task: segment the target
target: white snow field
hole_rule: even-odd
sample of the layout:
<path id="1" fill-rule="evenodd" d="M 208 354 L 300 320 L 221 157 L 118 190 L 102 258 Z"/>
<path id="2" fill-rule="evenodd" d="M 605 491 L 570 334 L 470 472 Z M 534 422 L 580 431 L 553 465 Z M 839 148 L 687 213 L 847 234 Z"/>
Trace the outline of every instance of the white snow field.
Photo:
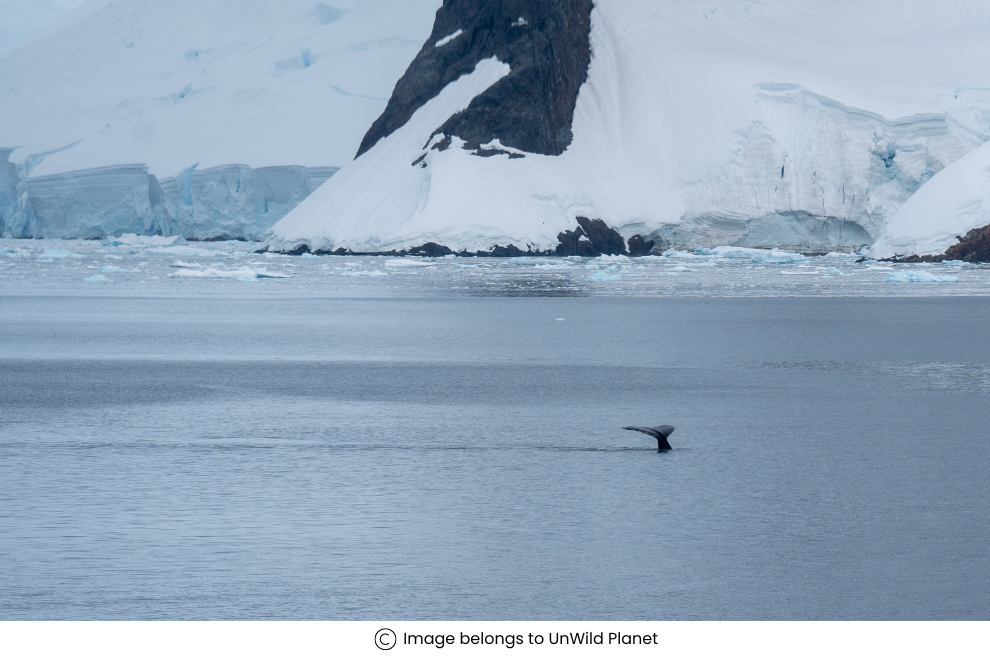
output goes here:
<path id="1" fill-rule="evenodd" d="M 130 232 L 198 237 L 256 238 L 354 155 L 367 128 L 381 114 L 393 87 L 429 35 L 439 0 L 116 0 L 88 0 L 0 53 L 0 235 L 31 237 L 96 237 Z"/>
<path id="2" fill-rule="evenodd" d="M 53 21 L 85 0 L 0 0 L 0 51 L 13 47 L 27 35 Z"/>
<path id="3" fill-rule="evenodd" d="M 343 169 L 271 229 L 267 239 L 273 249 L 290 249 L 304 243 L 312 249 L 392 250 L 436 242 L 456 250 L 481 251 L 500 244 L 542 250 L 555 248 L 559 231 L 574 229 L 576 216 L 598 217 L 627 237 L 638 233 L 657 239 L 658 245 L 701 247 L 728 245 L 815 250 L 856 249 L 872 244 L 895 213 L 932 176 L 990 139 L 990 70 L 984 59 L 990 38 L 990 3 L 980 0 L 913 1 L 803 0 L 597 0 L 592 15 L 592 59 L 588 79 L 579 92 L 571 146 L 559 157 L 541 155 L 476 157 L 461 149 L 428 150 L 425 139 L 459 106 L 445 102 L 422 110 L 405 126 Z M 481 93 L 477 71 L 461 84 Z"/>

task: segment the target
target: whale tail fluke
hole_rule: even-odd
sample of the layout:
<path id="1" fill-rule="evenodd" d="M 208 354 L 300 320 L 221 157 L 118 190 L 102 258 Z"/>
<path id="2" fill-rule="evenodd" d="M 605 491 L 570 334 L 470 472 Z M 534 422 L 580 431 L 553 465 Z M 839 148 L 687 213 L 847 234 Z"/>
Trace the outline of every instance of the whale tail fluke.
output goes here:
<path id="1" fill-rule="evenodd" d="M 668 441 L 668 437 L 676 429 L 672 426 L 666 425 L 661 425 L 656 427 L 645 427 L 631 426 L 623 427 L 624 430 L 631 430 L 643 433 L 652 436 L 657 440 L 658 446 L 658 452 L 663 452 L 671 450 L 672 448 Z"/>

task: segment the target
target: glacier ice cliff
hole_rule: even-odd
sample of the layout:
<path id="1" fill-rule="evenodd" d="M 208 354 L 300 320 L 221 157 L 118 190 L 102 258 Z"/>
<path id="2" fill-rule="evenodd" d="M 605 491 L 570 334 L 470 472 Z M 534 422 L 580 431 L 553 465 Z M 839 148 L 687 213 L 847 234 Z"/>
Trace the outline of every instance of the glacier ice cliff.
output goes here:
<path id="1" fill-rule="evenodd" d="M 5 161 L 0 164 L 0 235 L 15 238 L 100 238 L 131 233 L 147 235 L 181 236 L 196 240 L 229 239 L 255 240 L 329 178 L 338 168 L 270 167 L 253 169 L 244 165 L 228 165 L 199 170 L 191 167 L 176 176 L 159 179 L 143 165 L 125 165 L 95 168 L 46 176 L 24 176 L 24 168 Z M 0 150 L 0 159 L 10 153 Z"/>

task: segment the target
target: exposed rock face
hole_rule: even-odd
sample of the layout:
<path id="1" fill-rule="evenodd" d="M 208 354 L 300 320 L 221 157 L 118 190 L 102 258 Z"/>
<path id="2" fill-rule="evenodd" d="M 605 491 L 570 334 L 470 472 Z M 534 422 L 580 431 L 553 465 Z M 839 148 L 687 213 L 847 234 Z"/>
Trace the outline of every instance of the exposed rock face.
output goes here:
<path id="1" fill-rule="evenodd" d="M 970 230 L 965 236 L 960 238 L 960 243 L 952 246 L 944 253 L 947 259 L 971 262 L 990 262 L 990 225 Z"/>
<path id="2" fill-rule="evenodd" d="M 637 234 L 629 238 L 628 243 L 628 251 L 631 256 L 643 256 L 651 254 L 656 246 L 655 240 L 647 240 L 641 234 Z"/>
<path id="3" fill-rule="evenodd" d="M 594 257 L 605 255 L 621 255 L 642 256 L 650 254 L 656 249 L 655 240 L 649 240 L 638 234 L 629 238 L 627 251 L 626 243 L 620 234 L 601 220 L 578 217 L 576 230 L 561 232 L 558 236 L 559 243 L 554 251 L 544 251 L 529 249 L 523 250 L 514 245 L 502 246 L 497 245 L 486 251 L 468 252 L 455 252 L 447 246 L 431 242 L 404 250 L 395 250 L 384 252 L 353 252 L 342 247 L 332 251 L 318 249 L 311 252 L 318 255 L 328 255 L 409 256 L 441 257 L 450 255 L 488 257 L 555 256 L 571 256 Z M 280 253 L 296 256 L 312 251 L 307 244 L 301 244 Z"/>
<path id="4" fill-rule="evenodd" d="M 473 71 L 477 62 L 494 56 L 511 67 L 511 73 L 473 100 L 468 108 L 452 117 L 435 132 L 464 139 L 466 149 L 474 150 L 497 139 L 503 146 L 545 155 L 561 155 L 572 141 L 572 121 L 579 89 L 586 80 L 590 61 L 590 17 L 594 0 L 447 0 L 437 13 L 432 35 L 396 86 L 385 111 L 368 131 L 356 156 L 363 154 L 379 141 L 404 125 L 417 109 L 439 94 L 448 84 Z"/>
<path id="5" fill-rule="evenodd" d="M 620 255 L 627 254 L 625 243 L 620 234 L 615 230 L 609 227 L 601 220 L 593 220 L 583 217 L 577 217 L 578 227 L 573 231 L 562 232 L 557 236 L 560 243 L 557 247 L 556 254 L 560 256 L 576 256 L 595 257 L 604 254 Z"/>
<path id="6" fill-rule="evenodd" d="M 897 256 L 879 260 L 899 263 L 939 263 L 945 261 L 956 260 L 968 262 L 990 262 L 990 225 L 971 229 L 965 236 L 957 236 L 960 242 L 950 247 L 942 254 L 911 255 L 902 257 Z"/>

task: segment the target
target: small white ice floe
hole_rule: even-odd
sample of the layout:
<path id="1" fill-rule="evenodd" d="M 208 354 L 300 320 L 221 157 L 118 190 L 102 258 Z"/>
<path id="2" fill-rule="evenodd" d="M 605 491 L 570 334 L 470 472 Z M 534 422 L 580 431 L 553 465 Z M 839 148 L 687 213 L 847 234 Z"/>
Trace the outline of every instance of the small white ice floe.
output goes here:
<path id="1" fill-rule="evenodd" d="M 128 269 L 116 266 L 105 266 L 100 269 L 100 273 L 109 274 L 116 274 L 129 273 L 132 271 Z"/>
<path id="2" fill-rule="evenodd" d="M 912 271 L 906 270 L 904 271 L 892 272 L 885 277 L 883 282 L 888 283 L 935 283 L 958 282 L 959 278 L 955 276 L 947 275 L 936 275 L 928 271 Z"/>
<path id="3" fill-rule="evenodd" d="M 83 255 L 82 255 L 65 250 L 52 250 L 46 249 L 39 258 L 44 259 L 70 259 L 83 258 Z"/>
<path id="4" fill-rule="evenodd" d="M 168 237 L 160 236 L 139 236 L 133 233 L 125 234 L 117 238 L 109 240 L 102 244 L 107 247 L 128 246 L 167 246 L 176 242 L 180 238 L 177 235 Z"/>
<path id="5" fill-rule="evenodd" d="M 682 265 L 680 265 L 670 269 L 669 270 L 668 272 L 694 272 L 690 269 Z"/>
<path id="6" fill-rule="evenodd" d="M 519 27 L 528 25 L 528 21 L 523 17 L 519 17 L 513 22 L 511 24 L 512 27 Z"/>
<path id="7" fill-rule="evenodd" d="M 776 250 L 772 250 L 767 253 L 754 255 L 752 258 L 752 263 L 777 264 L 806 264 L 810 262 L 810 258 L 798 253 Z"/>
<path id="8" fill-rule="evenodd" d="M 618 282 L 622 280 L 622 276 L 617 273 L 612 273 L 605 271 L 598 271 L 586 277 L 585 280 L 589 282 L 603 283 L 606 282 Z"/>
<path id="9" fill-rule="evenodd" d="M 623 263 L 629 263 L 633 261 L 630 257 L 623 255 L 602 255 L 594 259 L 594 261 L 602 264 Z"/>
<path id="10" fill-rule="evenodd" d="M 941 266 L 959 267 L 963 267 L 968 263 L 960 260 L 951 260 L 949 261 L 945 261 L 941 262 Z"/>
<path id="11" fill-rule="evenodd" d="M 244 281 L 250 281 L 258 279 L 279 279 L 290 278 L 291 276 L 283 273 L 269 272 L 264 269 L 253 269 L 245 267 L 229 270 L 222 270 L 212 267 L 200 270 L 190 269 L 183 269 L 168 276 L 171 278 L 181 277 L 188 278 L 232 278 Z"/>
<path id="12" fill-rule="evenodd" d="M 110 280 L 102 274 L 97 274 L 92 276 L 85 278 L 85 281 L 89 282 L 98 283 L 107 282 Z"/>
<path id="13" fill-rule="evenodd" d="M 562 322 L 567 320 L 564 318 L 556 318 L 555 320 L 559 322 Z"/>
<path id="14" fill-rule="evenodd" d="M 435 44 L 435 48 L 439 48 L 449 43 L 458 37 L 463 33 L 463 29 L 459 29 L 451 34 L 439 40 Z"/>
<path id="15" fill-rule="evenodd" d="M 785 271 L 781 270 L 779 274 L 786 275 L 817 275 L 821 274 L 816 270 L 796 271 Z"/>
<path id="16" fill-rule="evenodd" d="M 179 260 L 170 265 L 174 268 L 200 268 L 203 266 L 198 263 L 190 263 Z"/>
<path id="17" fill-rule="evenodd" d="M 339 272 L 342 276 L 362 277 L 373 277 L 388 276 L 387 272 L 379 270 L 364 270 L 358 271 L 351 270 Z"/>
<path id="18" fill-rule="evenodd" d="M 145 252 L 155 254 L 168 254 L 180 256 L 217 256 L 217 252 L 200 248 L 180 245 L 176 246 L 159 246 L 148 248 Z"/>
<path id="19" fill-rule="evenodd" d="M 419 267 L 425 267 L 435 265 L 431 262 L 421 261 L 412 259 L 400 258 L 390 259 L 385 262 L 386 267 L 412 268 Z"/>

